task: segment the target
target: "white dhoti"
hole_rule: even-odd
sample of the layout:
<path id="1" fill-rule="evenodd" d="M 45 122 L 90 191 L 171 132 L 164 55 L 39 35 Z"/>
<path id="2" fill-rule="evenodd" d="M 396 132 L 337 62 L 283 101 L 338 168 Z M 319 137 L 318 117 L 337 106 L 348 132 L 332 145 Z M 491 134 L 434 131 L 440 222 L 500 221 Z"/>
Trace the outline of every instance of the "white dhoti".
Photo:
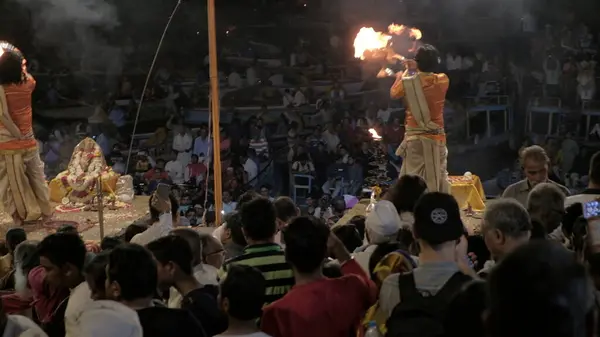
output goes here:
<path id="1" fill-rule="evenodd" d="M 408 136 L 406 140 L 397 148 L 396 155 L 403 157 L 402 166 L 400 172 L 400 176 L 407 175 L 417 175 L 422 177 L 427 183 L 428 191 L 432 192 L 436 191 L 439 192 L 450 193 L 450 185 L 448 181 L 447 162 L 448 151 L 445 143 L 421 136 Z"/>

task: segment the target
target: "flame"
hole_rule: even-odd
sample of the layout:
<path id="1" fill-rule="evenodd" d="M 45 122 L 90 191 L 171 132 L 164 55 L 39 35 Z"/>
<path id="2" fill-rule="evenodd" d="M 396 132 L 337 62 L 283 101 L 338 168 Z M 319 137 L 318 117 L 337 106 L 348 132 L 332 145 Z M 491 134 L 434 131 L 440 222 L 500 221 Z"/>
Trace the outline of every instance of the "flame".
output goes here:
<path id="1" fill-rule="evenodd" d="M 354 41 L 355 54 L 355 58 L 365 59 L 364 53 L 367 51 L 372 51 L 386 48 L 391 38 L 391 36 L 384 33 L 375 31 L 372 27 L 368 27 L 361 28 Z"/>
<path id="2" fill-rule="evenodd" d="M 1 58 L 4 53 L 5 52 L 4 49 L 0 48 L 0 56 Z"/>
<path id="3" fill-rule="evenodd" d="M 416 28 L 410 28 L 404 25 L 403 25 L 392 24 L 388 26 L 388 30 L 390 34 L 399 35 L 403 34 L 406 31 L 408 31 L 408 36 L 416 40 L 418 40 L 422 39 L 422 31 Z"/>
<path id="4" fill-rule="evenodd" d="M 371 137 L 375 140 L 381 140 L 382 138 L 377 132 L 375 129 L 371 128 L 367 131 L 371 134 Z"/>

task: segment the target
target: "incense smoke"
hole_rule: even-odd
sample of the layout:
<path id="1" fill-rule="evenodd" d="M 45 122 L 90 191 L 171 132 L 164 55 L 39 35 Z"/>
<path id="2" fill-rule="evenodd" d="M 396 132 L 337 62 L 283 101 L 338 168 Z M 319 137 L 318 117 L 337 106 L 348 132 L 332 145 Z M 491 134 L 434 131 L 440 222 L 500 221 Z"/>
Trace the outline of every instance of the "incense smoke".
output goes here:
<path id="1" fill-rule="evenodd" d="M 120 48 L 110 42 L 107 35 L 120 25 L 116 7 L 104 0 L 18 0 L 19 4 L 26 7 L 31 12 L 34 35 L 34 44 L 42 48 L 49 47 L 57 51 L 59 59 L 67 62 L 66 66 L 75 71 L 95 71 L 113 74 L 120 73 L 122 65 L 122 57 Z"/>

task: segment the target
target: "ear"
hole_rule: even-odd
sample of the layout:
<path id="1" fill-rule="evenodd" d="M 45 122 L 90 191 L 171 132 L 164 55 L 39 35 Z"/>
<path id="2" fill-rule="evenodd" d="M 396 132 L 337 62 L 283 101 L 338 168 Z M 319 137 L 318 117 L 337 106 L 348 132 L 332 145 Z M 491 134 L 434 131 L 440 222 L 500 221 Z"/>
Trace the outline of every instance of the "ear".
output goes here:
<path id="1" fill-rule="evenodd" d="M 230 305 L 229 300 L 228 298 L 221 298 L 221 307 L 224 313 L 225 312 L 227 314 L 229 310 Z"/>
<path id="2" fill-rule="evenodd" d="M 498 229 L 494 229 L 494 237 L 498 242 L 500 244 L 505 244 L 506 240 L 506 236 L 500 231 Z"/>

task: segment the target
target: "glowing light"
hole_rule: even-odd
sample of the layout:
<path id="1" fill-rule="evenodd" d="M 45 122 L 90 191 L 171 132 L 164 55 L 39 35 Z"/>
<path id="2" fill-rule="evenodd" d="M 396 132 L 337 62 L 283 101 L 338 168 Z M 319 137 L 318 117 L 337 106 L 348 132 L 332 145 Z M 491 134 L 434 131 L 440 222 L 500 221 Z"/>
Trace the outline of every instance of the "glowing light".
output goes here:
<path id="1" fill-rule="evenodd" d="M 0 50 L 0 56 L 1 58 L 4 53 L 4 51 L 1 47 Z"/>
<path id="2" fill-rule="evenodd" d="M 410 28 L 404 25 L 402 25 L 392 24 L 388 26 L 388 30 L 390 34 L 398 35 L 402 35 L 403 33 L 407 32 L 409 37 L 416 39 L 414 40 L 418 40 L 422 39 L 422 33 L 419 29 L 415 28 Z"/>
<path id="3" fill-rule="evenodd" d="M 371 128 L 367 131 L 371 134 L 372 139 L 378 141 L 376 140 L 381 140 L 382 138 L 377 132 L 375 129 Z"/>
<path id="4" fill-rule="evenodd" d="M 354 40 L 355 58 L 365 59 L 364 53 L 367 51 L 372 51 L 381 50 L 387 47 L 390 40 L 391 36 L 384 33 L 375 31 L 372 27 L 362 27 Z"/>

